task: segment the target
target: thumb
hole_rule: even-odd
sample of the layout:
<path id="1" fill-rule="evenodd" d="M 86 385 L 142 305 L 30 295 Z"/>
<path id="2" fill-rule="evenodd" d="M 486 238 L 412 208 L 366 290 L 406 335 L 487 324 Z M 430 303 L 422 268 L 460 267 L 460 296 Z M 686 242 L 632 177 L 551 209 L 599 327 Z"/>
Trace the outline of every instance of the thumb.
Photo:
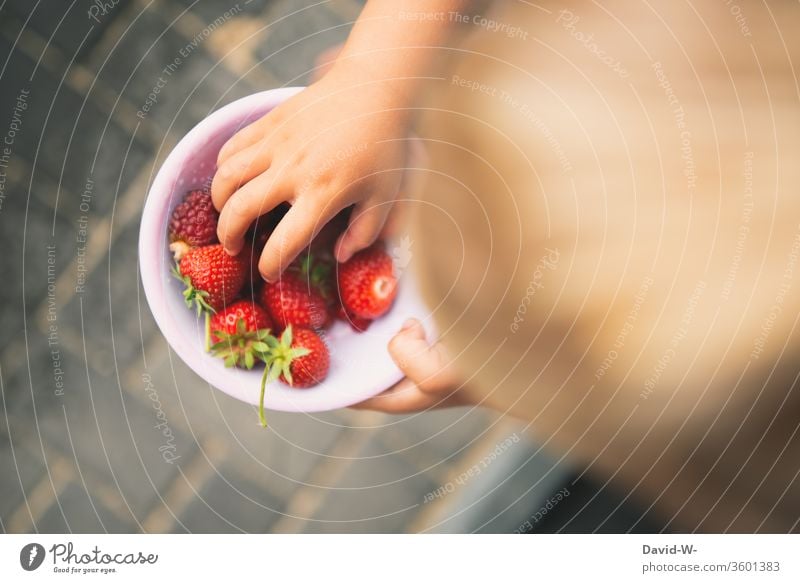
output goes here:
<path id="1" fill-rule="evenodd" d="M 394 361 L 405 375 L 424 391 L 436 390 L 442 388 L 443 374 L 448 364 L 443 356 L 443 351 L 431 346 L 427 341 L 425 330 L 419 321 L 415 319 L 408 319 L 400 330 L 389 343 L 389 351 Z"/>

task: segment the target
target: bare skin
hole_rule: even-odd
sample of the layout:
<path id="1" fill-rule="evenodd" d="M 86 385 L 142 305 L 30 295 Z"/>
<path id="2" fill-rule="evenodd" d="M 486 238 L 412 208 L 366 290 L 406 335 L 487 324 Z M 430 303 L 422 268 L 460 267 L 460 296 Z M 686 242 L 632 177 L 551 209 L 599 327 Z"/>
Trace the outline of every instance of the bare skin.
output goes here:
<path id="1" fill-rule="evenodd" d="M 463 383 L 451 365 L 451 359 L 442 343 L 429 344 L 424 329 L 417 319 L 408 319 L 398 334 L 389 342 L 389 350 L 392 358 L 405 375 L 403 379 L 382 393 L 358 404 L 353 408 L 366 409 L 390 413 L 406 413 L 431 409 L 471 404 L 462 391 Z"/>
<path id="2" fill-rule="evenodd" d="M 362 12 L 346 44 L 323 55 L 317 72 L 319 80 L 234 136 L 221 148 L 211 189 L 213 202 L 221 213 L 217 236 L 228 253 L 235 255 L 243 249 L 246 230 L 259 217 L 285 201 L 292 206 L 270 236 L 260 256 L 259 271 L 264 279 L 273 282 L 338 211 L 354 204 L 348 228 L 338 238 L 333 252 L 340 263 L 374 242 L 395 220 L 386 223 L 401 187 L 410 152 L 408 136 L 412 99 L 423 78 L 437 74 L 437 63 L 457 27 L 448 17 L 424 17 L 473 10 L 480 2 L 469 0 L 415 0 L 400 4 L 391 0 L 370 0 Z M 440 344 L 429 345 L 419 322 L 410 321 L 389 344 L 389 351 L 407 377 L 381 395 L 359 404 L 359 408 L 398 413 L 463 403 L 455 391 L 459 384 L 447 364 L 449 360 Z"/>
<path id="3" fill-rule="evenodd" d="M 434 73 L 443 47 L 452 36 L 456 25 L 448 19 L 426 19 L 408 15 L 445 13 L 468 9 L 474 2 L 459 0 L 418 0 L 401 4 L 388 0 L 371 0 L 365 7 L 339 57 L 323 78 L 232 137 L 219 152 L 217 172 L 212 183 L 212 199 L 221 214 L 217 236 L 229 254 L 238 254 L 243 247 L 246 229 L 259 217 L 284 201 L 293 205 L 269 239 L 260 257 L 259 270 L 266 281 L 274 281 L 315 235 L 338 211 L 355 204 L 349 227 L 340 237 L 335 248 L 336 259 L 342 262 L 377 239 L 400 188 L 403 171 L 406 165 L 409 106 L 421 79 Z"/>

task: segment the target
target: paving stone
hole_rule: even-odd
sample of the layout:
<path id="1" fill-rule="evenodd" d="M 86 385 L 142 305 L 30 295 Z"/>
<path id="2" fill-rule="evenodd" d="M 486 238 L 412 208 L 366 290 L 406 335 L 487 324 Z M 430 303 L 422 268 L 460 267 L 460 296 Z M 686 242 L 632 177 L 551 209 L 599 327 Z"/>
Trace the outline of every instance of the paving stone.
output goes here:
<path id="1" fill-rule="evenodd" d="M 35 67 L 34 61 L 18 49 L 11 51 L 11 40 L 0 36 L 0 55 L 9 51 L 9 62 L 1 78 L 6 89 L 0 95 L 0 135 L 12 139 L 9 169 L 0 167 L 6 174 L 19 176 L 18 184 L 5 184 L 3 206 L 13 204 L 11 188 L 44 202 L 49 209 L 58 208 L 59 215 L 73 225 L 81 215 L 102 216 L 109 214 L 117 195 L 125 191 L 146 162 L 152 157 L 151 149 L 138 139 L 133 140 L 115 123 L 107 123 L 108 117 L 95 107 L 90 99 L 81 115 L 77 116 L 84 98 L 72 91 L 44 67 L 39 67 L 32 82 L 29 78 Z M 91 197 L 82 196 L 87 189 Z M 21 91 L 28 91 L 27 97 Z"/>
<path id="2" fill-rule="evenodd" d="M 157 410 L 151 404 L 130 395 L 130 389 L 118 389 L 116 375 L 103 376 L 89 367 L 88 378 L 92 380 L 90 393 L 85 362 L 82 377 L 77 368 L 67 369 L 73 371 L 67 378 L 63 398 L 44 393 L 17 408 L 10 429 L 15 436 L 21 427 L 38 427 L 47 443 L 65 457 L 76 460 L 85 473 L 92 472 L 99 476 L 125 499 L 134 515 L 141 520 L 178 473 L 178 466 L 196 451 L 194 441 L 171 424 L 158 428 Z M 159 448 L 167 448 L 174 445 L 173 453 L 181 457 L 171 465 L 165 461 Z M 167 426 L 174 437 L 170 439 L 162 433 Z"/>
<path id="3" fill-rule="evenodd" d="M 30 78 L 35 68 L 35 62 L 14 45 L 16 34 L 12 31 L 5 30 L 5 23 L 0 17 L 0 54 L 5 56 L 0 64 L 0 76 L 4 89 L 0 94 L 0 130 L 4 140 L 9 128 L 21 90 L 31 91 L 31 83 Z M 21 104 L 17 109 L 17 113 L 24 119 L 26 112 L 25 105 Z M 16 136 L 11 136 L 12 140 L 16 142 Z"/>
<path id="4" fill-rule="evenodd" d="M 91 50 L 93 46 L 115 14 L 129 0 L 119 0 L 114 8 L 102 12 L 95 0 L 77 0 L 73 2 L 53 5 L 45 2 L 37 3 L 26 0 L 9 0 L 5 3 L 4 10 L 7 18 L 14 18 L 27 23 L 27 27 L 49 41 L 52 45 L 70 56 L 83 54 Z"/>
<path id="5" fill-rule="evenodd" d="M 90 229 L 93 218 L 109 216 L 117 199 L 127 192 L 133 181 L 143 170 L 148 170 L 153 154 L 152 147 L 137 137 L 133 137 L 113 121 L 109 121 L 109 114 L 100 112 L 91 102 L 85 105 L 83 113 L 71 124 L 66 124 L 75 136 L 70 143 L 66 130 L 57 136 L 48 128 L 47 138 L 42 147 L 44 159 L 41 169 L 37 164 L 36 172 L 46 172 L 49 179 L 64 188 L 58 191 L 57 210 L 74 220 L 83 215 L 88 217 Z M 75 94 L 65 93 L 64 101 L 71 101 L 70 105 L 57 103 L 65 111 L 74 111 L 80 107 Z M 56 192 L 50 192 L 50 200 L 55 204 Z M 53 159 L 59 159 L 65 165 L 54 164 Z M 147 193 L 142 192 L 142 201 Z"/>
<path id="6" fill-rule="evenodd" d="M 280 516 L 280 509 L 284 506 L 284 501 L 271 494 L 266 490 L 227 465 L 218 468 L 219 474 L 210 479 L 200 491 L 198 496 L 181 515 L 180 519 L 183 527 L 176 525 L 174 532 L 193 532 L 212 533 L 235 532 L 268 532 L 269 528 Z"/>
<path id="7" fill-rule="evenodd" d="M 482 435 L 490 429 L 493 415 L 484 409 L 461 407 L 431 411 L 419 414 L 388 417 L 385 429 L 385 440 L 397 451 L 401 451 L 422 467 L 435 466 L 430 469 L 441 472 L 458 461 Z"/>
<path id="8" fill-rule="evenodd" d="M 75 199 L 63 183 L 59 186 L 58 179 L 51 176 L 45 171 L 32 172 L 28 161 L 15 157 L 14 161 L 15 169 L 15 174 L 21 174 L 21 179 L 15 185 L 25 198 L 30 191 L 31 198 L 43 204 L 51 213 L 57 210 L 57 218 L 73 226 L 81 215 L 79 204 L 62 204 L 66 201 L 71 201 Z"/>
<path id="9" fill-rule="evenodd" d="M 24 314 L 28 314 L 27 330 L 30 335 L 42 335 L 30 317 L 41 304 L 47 300 L 48 280 L 54 281 L 73 258 L 74 238 L 70 231 L 71 225 L 34 198 L 28 199 L 27 193 L 13 185 L 7 193 L 0 216 L 0 244 L 4 250 L 3 265 L 3 275 L 9 285 L 3 285 L 0 294 L 3 308 L 0 312 L 0 346 L 5 348 L 12 342 L 24 342 Z M 63 305 L 56 296 L 54 305 L 60 310 Z M 51 236 L 55 220 L 56 237 Z M 48 245 L 53 245 L 54 249 L 48 249 Z"/>
<path id="10" fill-rule="evenodd" d="M 325 459 L 328 451 L 345 430 L 342 419 L 334 412 L 312 416 L 268 411 L 268 428 L 263 430 L 258 423 L 255 408 L 238 401 L 211 387 L 187 367 L 174 353 L 157 362 L 150 361 L 148 371 L 162 403 L 170 418 L 186 426 L 188 432 L 196 434 L 200 440 L 205 435 L 213 435 L 230 443 L 231 449 L 226 456 L 229 464 L 256 484 L 283 499 L 289 498 L 306 479 L 312 468 Z"/>
<path id="11" fill-rule="evenodd" d="M 557 504 L 538 521 L 531 519 L 534 528 L 529 532 L 545 534 L 552 533 L 581 534 L 596 533 L 603 534 L 651 534 L 670 531 L 662 531 L 664 520 L 651 511 L 646 512 L 646 507 L 639 507 L 635 501 L 622 501 L 628 491 L 619 488 L 614 484 L 608 484 L 587 474 L 572 484 L 574 479 L 565 480 L 562 487 L 568 489 L 570 495 Z"/>
<path id="12" fill-rule="evenodd" d="M 536 445 L 521 441 L 492 462 L 493 466 L 469 483 L 460 497 L 452 501 L 449 515 L 457 518 L 444 529 L 449 532 L 506 533 L 514 532 L 530 515 L 546 505 L 556 493 L 570 468 L 565 463 L 557 464 L 554 459 Z M 464 508 L 469 508 L 469 512 L 463 512 Z"/>
<path id="13" fill-rule="evenodd" d="M 337 486 L 328 491 L 319 510 L 306 524 L 304 532 L 313 533 L 378 533 L 403 532 L 419 510 L 426 494 L 437 486 L 425 473 L 421 473 L 400 455 L 391 453 L 376 440 L 370 440 L 359 454 L 358 459 L 352 461 Z"/>
<path id="14" fill-rule="evenodd" d="M 14 137 L 13 154 L 26 160 L 26 174 L 45 174 L 49 182 L 63 187 L 64 191 L 55 190 L 37 195 L 73 219 L 82 214 L 105 216 L 109 214 L 116 196 L 126 191 L 133 179 L 152 156 L 151 147 L 138 138 L 133 139 L 113 121 L 109 121 L 110 114 L 101 110 L 90 96 L 86 99 L 61 82 L 60 77 L 51 73 L 44 67 L 35 68 L 35 62 L 17 48 L 12 51 L 10 40 L 0 36 L 0 53 L 9 52 L 11 56 L 7 71 L 3 75 L 17 91 L 4 91 L 0 111 L 0 129 L 4 134 L 14 115 L 14 109 L 22 90 L 29 92 L 25 99 L 26 110 L 17 109 L 19 131 Z M 82 195 L 87 188 L 91 191 L 88 213 L 81 209 Z M 34 79 L 28 79 L 35 69 Z"/>
<path id="15" fill-rule="evenodd" d="M 308 85 L 317 56 L 323 51 L 346 40 L 350 30 L 350 25 L 344 25 L 341 18 L 324 5 L 319 5 L 301 11 L 304 4 L 287 0 L 280 0 L 270 4 L 265 14 L 268 23 L 279 23 L 269 28 L 265 39 L 258 48 L 257 55 L 263 66 L 278 78 L 281 82 L 293 85 Z"/>
<path id="16" fill-rule="evenodd" d="M 221 15 L 225 11 L 231 8 L 228 6 L 223 6 L 216 0 L 175 0 L 173 3 L 185 9 L 201 18 L 204 23 L 211 23 Z M 239 7 L 237 15 L 255 16 L 263 12 L 264 8 L 273 3 L 272 0 L 240 0 L 229 5 Z"/>
<path id="17" fill-rule="evenodd" d="M 8 362 L 3 359 L 4 383 L 4 394 L 9 420 L 9 429 L 15 437 L 20 430 L 27 432 L 37 430 L 36 419 L 43 414 L 62 414 L 63 399 L 55 392 L 73 389 L 76 381 L 85 380 L 84 364 L 80 358 L 65 351 L 62 344 L 49 348 L 46 335 L 32 325 L 27 336 L 28 340 L 27 351 L 23 351 L 19 362 Z"/>
<path id="18" fill-rule="evenodd" d="M 129 532 L 135 529 L 135 524 L 122 521 L 112 512 L 103 506 L 99 500 L 90 499 L 90 495 L 79 482 L 70 482 L 58 496 L 58 502 L 50 506 L 35 526 L 40 533 L 62 533 L 67 532 L 76 533 L 122 533 Z"/>
<path id="19" fill-rule="evenodd" d="M 45 473 L 45 468 L 38 457 L 32 454 L 25 447 L 20 445 L 20 436 L 14 436 L 14 451 L 7 436 L 0 436 L 0 474 L 3 478 L 0 482 L 0 517 L 5 525 L 13 512 L 25 503 L 25 497 Z"/>
<path id="20" fill-rule="evenodd" d="M 352 430 L 343 425 L 340 417 L 334 412 L 311 414 L 301 414 L 274 412 L 269 412 L 267 435 L 255 424 L 251 424 L 242 442 L 254 453 L 260 465 L 251 470 L 251 476 L 257 476 L 266 480 L 274 491 L 286 492 L 290 487 L 293 492 L 301 484 L 310 483 L 309 474 L 312 468 L 319 464 L 330 460 L 328 454 L 337 440 L 343 438 L 345 432 Z"/>
<path id="21" fill-rule="evenodd" d="M 87 351 L 91 356 L 91 364 L 99 371 L 108 374 L 116 370 L 126 370 L 135 365 L 142 366 L 142 347 L 155 334 L 156 328 L 138 279 L 138 220 L 123 227 L 113 227 L 118 233 L 110 251 L 87 277 L 80 293 L 76 294 L 65 307 L 59 319 L 60 325 L 71 330 L 75 337 L 84 339 Z M 94 234 L 89 226 L 90 237 Z"/>
<path id="22" fill-rule="evenodd" d="M 91 119 L 92 112 L 81 116 L 75 128 L 76 136 L 69 149 L 63 174 L 52 174 L 52 179 L 64 189 L 58 193 L 58 211 L 72 218 L 88 215 L 90 230 L 93 218 L 110 216 L 117 200 L 127 193 L 135 179 L 142 173 L 152 171 L 153 147 L 142 140 L 140 135 L 132 136 L 125 130 L 109 119 L 108 113 Z M 140 192 L 141 200 L 145 198 L 147 192 Z M 88 203 L 88 208 L 83 203 Z"/>
<path id="23" fill-rule="evenodd" d="M 234 76 L 206 52 L 202 27 L 196 31 L 198 38 L 190 38 L 180 33 L 155 8 L 141 12 L 128 28 L 119 31 L 119 36 L 102 52 L 96 52 L 86 64 L 96 74 L 98 80 L 113 91 L 122 94 L 137 110 L 138 121 L 149 124 L 158 131 L 166 132 L 171 131 L 180 136 L 209 114 L 223 105 L 254 91 L 254 86 Z M 225 12 L 225 7 L 217 5 L 218 14 Z"/>

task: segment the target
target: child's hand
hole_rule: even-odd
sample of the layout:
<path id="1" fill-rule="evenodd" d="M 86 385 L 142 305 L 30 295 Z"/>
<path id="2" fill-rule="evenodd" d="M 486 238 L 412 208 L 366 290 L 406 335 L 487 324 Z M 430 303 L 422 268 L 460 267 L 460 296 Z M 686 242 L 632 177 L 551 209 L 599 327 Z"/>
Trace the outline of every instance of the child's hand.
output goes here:
<path id="1" fill-rule="evenodd" d="M 438 343 L 431 345 L 427 342 L 424 329 L 416 319 L 409 319 L 389 344 L 389 350 L 393 359 L 400 369 L 405 373 L 406 377 L 392 387 L 380 394 L 355 405 L 355 409 L 366 409 L 390 413 L 405 413 L 429 409 L 471 404 L 461 390 L 463 385 L 450 364 L 450 359 L 444 347 Z"/>
<path id="2" fill-rule="evenodd" d="M 221 213 L 218 228 L 219 239 L 229 253 L 236 254 L 243 248 L 245 232 L 256 219 L 284 201 L 291 203 L 291 208 L 270 237 L 261 255 L 258 269 L 266 280 L 274 280 L 336 213 L 349 205 L 355 205 L 348 228 L 337 241 L 335 252 L 337 260 L 345 261 L 355 252 L 370 245 L 377 238 L 399 189 L 406 158 L 407 111 L 395 103 L 396 98 L 391 85 L 359 81 L 358 72 L 344 64 L 336 67 L 320 81 L 285 102 L 259 120 L 239 132 L 224 145 L 218 157 L 218 169 L 212 184 L 212 199 Z"/>

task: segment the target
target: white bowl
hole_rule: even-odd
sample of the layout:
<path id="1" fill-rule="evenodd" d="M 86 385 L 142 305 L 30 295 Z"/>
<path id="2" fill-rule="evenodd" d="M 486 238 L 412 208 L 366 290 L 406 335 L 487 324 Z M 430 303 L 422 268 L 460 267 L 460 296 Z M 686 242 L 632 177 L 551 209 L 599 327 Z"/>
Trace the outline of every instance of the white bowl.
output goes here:
<path id="1" fill-rule="evenodd" d="M 204 119 L 183 138 L 169 155 L 153 181 L 145 205 L 140 229 L 139 258 L 144 290 L 157 324 L 171 347 L 199 376 L 218 389 L 240 400 L 254 405 L 258 403 L 262 369 L 246 370 L 225 367 L 222 360 L 204 352 L 204 321 L 185 306 L 181 292 L 181 283 L 170 274 L 174 263 L 167 246 L 167 227 L 171 212 L 189 189 L 203 186 L 214 173 L 217 154 L 222 145 L 237 131 L 266 113 L 303 88 L 281 88 L 248 96 L 225 106 Z M 428 325 L 430 318 L 409 272 L 403 274 L 396 301 L 389 313 L 374 322 L 364 334 L 353 331 L 347 323 L 338 321 L 323 334 L 331 353 L 330 373 L 323 383 L 308 389 L 295 389 L 276 381 L 267 386 L 265 407 L 273 410 L 307 412 L 330 410 L 349 406 L 379 393 L 402 378 L 402 374 L 392 361 L 387 350 L 387 343 L 408 317 L 416 317 Z"/>

